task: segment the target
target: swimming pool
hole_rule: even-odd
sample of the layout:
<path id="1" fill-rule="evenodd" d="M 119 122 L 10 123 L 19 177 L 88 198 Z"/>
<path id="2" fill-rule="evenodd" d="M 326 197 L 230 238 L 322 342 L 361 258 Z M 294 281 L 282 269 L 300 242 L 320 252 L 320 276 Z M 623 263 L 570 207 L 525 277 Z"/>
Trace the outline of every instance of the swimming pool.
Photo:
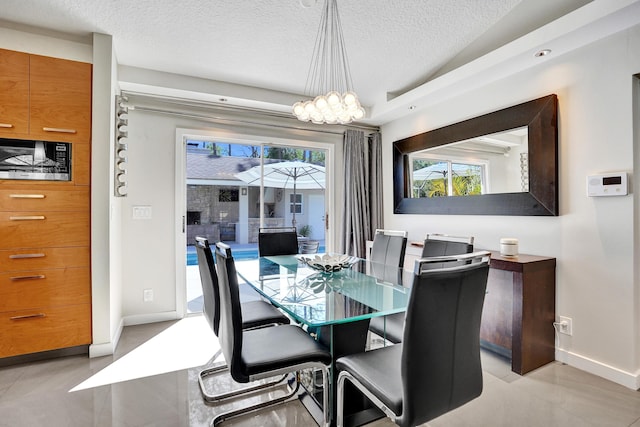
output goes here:
<path id="1" fill-rule="evenodd" d="M 234 248 L 232 245 L 232 251 L 234 259 L 240 260 L 253 259 L 258 259 L 258 252 L 257 247 L 239 248 Z M 188 246 L 186 256 L 186 265 L 197 265 L 197 256 L 196 251 L 194 246 Z M 321 245 L 318 250 L 321 254 L 325 250 L 324 245 Z"/>
<path id="2" fill-rule="evenodd" d="M 258 259 L 258 249 L 233 249 L 232 247 L 232 251 L 234 259 Z M 197 265 L 197 255 L 195 249 L 196 248 L 192 246 L 187 247 L 186 261 L 186 265 Z"/>

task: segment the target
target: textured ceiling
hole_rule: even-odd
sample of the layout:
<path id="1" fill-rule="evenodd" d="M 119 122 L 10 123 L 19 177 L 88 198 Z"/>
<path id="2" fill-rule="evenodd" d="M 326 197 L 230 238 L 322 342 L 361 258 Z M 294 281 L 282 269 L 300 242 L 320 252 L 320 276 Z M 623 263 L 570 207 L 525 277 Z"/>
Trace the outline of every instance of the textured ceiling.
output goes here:
<path id="1" fill-rule="evenodd" d="M 92 31 L 111 35 L 119 64 L 274 90 L 294 94 L 303 94 L 323 1 L 304 0 L 311 7 L 302 7 L 300 0 L 136 0 L 2 0 L 2 20 L 6 23 L 31 26 L 86 38 Z M 354 85 L 364 105 L 372 106 L 416 87 L 438 73 L 465 63 L 585 4 L 591 0 L 340 0 L 339 5 Z"/>

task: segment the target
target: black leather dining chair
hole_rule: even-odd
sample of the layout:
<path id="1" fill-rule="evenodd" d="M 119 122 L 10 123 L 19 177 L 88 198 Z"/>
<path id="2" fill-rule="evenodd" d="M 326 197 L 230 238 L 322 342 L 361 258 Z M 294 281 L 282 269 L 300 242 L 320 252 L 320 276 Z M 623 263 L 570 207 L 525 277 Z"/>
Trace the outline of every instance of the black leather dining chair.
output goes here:
<path id="1" fill-rule="evenodd" d="M 258 248 L 259 256 L 268 256 L 287 255 L 298 254 L 298 246 L 297 231 L 295 227 L 260 227 L 258 235 Z"/>
<path id="2" fill-rule="evenodd" d="M 370 261 L 375 263 L 399 268 L 403 267 L 406 250 L 408 232 L 402 231 L 376 229 L 370 255 Z"/>
<path id="3" fill-rule="evenodd" d="M 474 237 L 470 236 L 456 236 L 441 234 L 427 234 L 424 241 L 421 258 L 449 255 L 456 255 L 473 252 L 474 248 Z M 429 268 L 440 268 L 436 265 L 433 265 Z"/>
<path id="4" fill-rule="evenodd" d="M 400 231 L 384 230 L 378 229 L 375 233 L 370 255 L 369 259 L 372 263 L 372 269 L 384 272 L 380 279 L 385 281 L 390 273 L 393 278 L 397 277 L 398 270 L 403 267 L 405 257 L 408 233 L 405 231 Z M 404 320 L 404 313 L 397 313 L 399 314 L 389 316 L 372 318 L 369 326 L 369 330 L 380 336 L 391 341 L 388 337 L 402 336 L 402 324 Z"/>
<path id="5" fill-rule="evenodd" d="M 198 235 L 195 239 L 195 244 L 204 300 L 203 311 L 204 316 L 215 335 L 219 335 L 220 311 L 220 298 L 219 283 L 211 247 L 207 239 Z M 255 299 L 251 293 L 258 293 L 251 288 L 243 291 L 240 295 L 250 295 L 245 302 L 241 300 L 241 308 L 243 312 L 243 319 L 242 328 L 246 329 L 290 323 L 290 319 L 268 302 L 260 298 Z M 226 370 L 227 364 L 220 364 L 215 366 L 206 368 L 201 371 L 198 378 L 201 392 L 205 401 L 212 402 L 226 399 L 245 392 L 250 389 L 255 390 L 266 388 L 278 383 L 278 381 L 256 385 L 251 387 L 218 394 L 209 394 L 203 379 L 207 377 Z M 211 359 L 210 363 L 215 362 L 222 352 L 221 348 Z M 249 284 L 244 286 L 250 288 Z"/>
<path id="6" fill-rule="evenodd" d="M 338 371 L 337 396 L 337 426 L 342 427 L 344 423 L 344 389 L 346 381 L 353 384 L 394 422 L 403 427 L 414 426 L 427 422 L 476 398 L 482 393 L 483 385 L 479 332 L 488 274 L 490 252 L 483 252 L 416 261 L 415 275 L 406 314 L 406 320 L 403 335 L 403 343 L 340 358 L 335 362 Z M 456 266 L 428 270 L 428 264 L 435 262 L 445 265 L 450 262 Z"/>
<path id="7" fill-rule="evenodd" d="M 266 328 L 247 330 L 242 328 L 243 314 L 239 300 L 238 281 L 235 264 L 230 247 L 222 243 L 217 243 L 215 252 L 220 286 L 221 305 L 219 337 L 225 359 L 228 361 L 231 375 L 235 381 L 242 383 L 289 373 L 295 373 L 295 387 L 287 394 L 281 397 L 217 415 L 212 422 L 213 427 L 226 419 L 297 399 L 300 376 L 298 371 L 305 369 L 317 369 L 322 372 L 323 394 L 323 425 L 329 426 L 329 388 L 328 371 L 332 358 L 328 349 L 314 339 L 300 327 L 292 325 L 283 325 Z"/>
<path id="8" fill-rule="evenodd" d="M 427 234 L 425 239 L 421 258 L 424 258 L 449 255 L 456 255 L 473 252 L 474 246 L 474 237 L 458 236 L 453 236 L 441 234 Z M 383 317 L 376 317 L 371 320 L 369 330 L 379 336 L 383 337 L 390 342 L 396 344 L 402 341 L 405 313 L 398 313 Z M 425 268 L 443 268 L 442 264 L 433 263 L 425 264 Z"/>

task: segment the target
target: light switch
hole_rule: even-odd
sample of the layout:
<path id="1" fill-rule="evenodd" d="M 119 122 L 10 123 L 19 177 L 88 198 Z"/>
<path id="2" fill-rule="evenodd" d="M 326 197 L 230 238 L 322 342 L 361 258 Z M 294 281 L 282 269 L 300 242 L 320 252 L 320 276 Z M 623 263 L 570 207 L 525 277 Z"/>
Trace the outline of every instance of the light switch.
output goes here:
<path id="1" fill-rule="evenodd" d="M 150 206 L 133 206 L 132 209 L 132 218 L 135 219 L 151 219 L 152 217 L 152 207 Z"/>

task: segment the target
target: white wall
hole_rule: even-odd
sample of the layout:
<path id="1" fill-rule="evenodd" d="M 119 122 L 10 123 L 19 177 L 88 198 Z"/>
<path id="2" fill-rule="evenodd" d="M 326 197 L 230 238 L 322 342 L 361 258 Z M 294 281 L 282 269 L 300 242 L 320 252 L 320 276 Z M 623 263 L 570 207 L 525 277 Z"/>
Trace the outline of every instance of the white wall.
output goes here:
<path id="1" fill-rule="evenodd" d="M 0 27 L 0 48 L 24 52 L 33 54 L 91 63 L 93 59 L 92 39 L 63 39 L 40 34 L 35 34 L 8 28 Z"/>
<path id="2" fill-rule="evenodd" d="M 245 124 L 222 125 L 180 116 L 146 112 L 139 108 L 129 112 L 128 163 L 128 197 L 124 198 L 121 218 L 123 285 L 123 315 L 126 324 L 138 323 L 180 317 L 182 300 L 178 302 L 176 292 L 176 259 L 178 255 L 175 248 L 184 247 L 187 242 L 176 240 L 175 231 L 180 220 L 175 212 L 176 204 L 175 182 L 176 178 L 176 132 L 182 129 L 191 134 L 211 135 L 217 134 L 227 138 L 241 138 L 246 134 L 255 141 L 271 141 L 278 144 L 284 143 L 286 138 L 292 143 L 313 141 L 317 143 L 335 144 L 337 153 L 341 153 L 341 136 L 335 135 L 287 131 L 279 128 L 255 127 Z M 152 218 L 148 220 L 132 220 L 132 207 L 137 205 L 152 206 Z M 143 289 L 154 289 L 154 302 L 143 302 Z M 327 186 L 342 185 L 341 174 L 336 177 L 330 177 Z M 333 164 L 337 171 L 343 170 L 339 157 Z M 334 200 L 340 200 L 338 193 L 333 193 Z"/>
<path id="3" fill-rule="evenodd" d="M 120 251 L 121 241 L 119 230 L 119 222 L 114 220 L 119 209 L 119 200 L 113 196 L 113 182 L 111 178 L 114 164 L 113 158 L 115 134 L 115 96 L 118 91 L 117 82 L 117 63 L 113 49 L 111 36 L 102 34 L 93 34 L 93 89 L 92 122 L 92 307 L 93 342 L 90 348 L 90 355 L 94 357 L 114 353 L 122 328 L 122 316 Z"/>
<path id="4" fill-rule="evenodd" d="M 632 110 L 633 74 L 640 72 L 640 26 L 559 57 L 548 56 L 535 68 L 490 84 L 383 126 L 382 131 L 386 159 L 391 159 L 392 141 L 553 93 L 559 96 L 559 175 L 560 217 L 525 217 L 410 215 L 393 215 L 392 165 L 390 161 L 384 162 L 385 228 L 408 229 L 410 240 L 421 240 L 427 232 L 475 236 L 477 248 L 498 249 L 500 236 L 519 237 L 520 252 L 557 257 L 557 285 L 556 314 L 573 318 L 573 337 L 560 335 L 557 357 L 561 360 L 634 388 L 640 387 L 639 376 L 637 293 L 640 287 L 634 276 L 638 255 L 634 248 L 634 196 L 603 198 L 588 198 L 585 193 L 585 177 L 590 174 L 611 171 L 633 172 L 634 139 Z M 638 178 L 631 176 L 637 188 Z"/>

